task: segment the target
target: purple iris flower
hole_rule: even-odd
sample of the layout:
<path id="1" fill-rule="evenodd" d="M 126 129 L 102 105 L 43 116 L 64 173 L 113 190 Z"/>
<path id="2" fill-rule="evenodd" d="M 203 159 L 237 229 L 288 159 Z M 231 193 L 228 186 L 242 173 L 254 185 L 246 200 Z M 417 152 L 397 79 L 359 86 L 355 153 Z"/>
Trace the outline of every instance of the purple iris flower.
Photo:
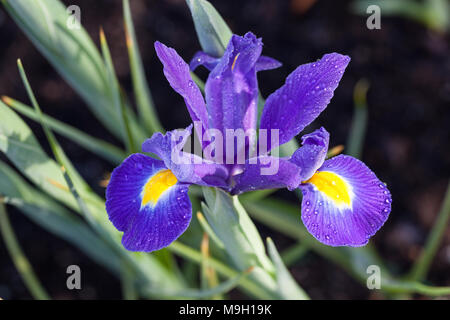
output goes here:
<path id="1" fill-rule="evenodd" d="M 387 188 L 363 162 L 344 154 L 325 161 L 329 142 L 329 134 L 323 127 L 302 137 L 302 145 L 291 157 L 279 158 L 271 155 L 270 151 L 294 138 L 324 110 L 330 101 L 350 60 L 348 56 L 332 53 L 315 62 L 300 66 L 287 77 L 285 84 L 268 97 L 260 121 L 259 132 L 265 132 L 268 144 L 263 152 L 257 147 L 258 137 L 251 134 L 242 142 L 235 145 L 223 140 L 225 152 L 218 157 L 212 153 L 205 159 L 181 150 L 192 132 L 192 125 L 181 131 L 171 131 L 165 134 L 157 133 L 143 143 L 142 150 L 157 156 L 160 160 L 141 154 L 132 154 L 113 171 L 106 193 L 106 208 L 110 219 L 117 229 L 124 232 L 122 243 L 130 251 L 154 251 L 167 246 L 179 237 L 187 228 L 191 220 L 192 208 L 187 192 L 190 184 L 220 188 L 232 194 L 240 194 L 247 191 L 273 188 L 301 189 L 303 196 L 301 213 L 302 219 L 308 231 L 322 243 L 333 246 L 363 246 L 387 220 L 391 207 L 391 196 Z M 276 68 L 281 65 L 278 61 L 261 55 L 262 41 L 250 32 L 242 36 L 233 35 L 223 56 L 219 58 L 200 52 L 195 55 L 190 66 L 172 49 L 158 42 L 154 43 L 156 52 L 164 67 L 164 73 L 172 88 L 183 97 L 198 136 L 211 138 L 200 142 L 205 151 L 213 140 L 207 133 L 215 130 L 225 136 L 228 130 L 255 130 L 257 126 L 257 105 L 258 95 L 257 72 Z M 211 71 L 205 86 L 205 99 L 189 73 L 201 64 Z M 277 170 L 272 174 L 263 174 L 263 169 L 274 160 L 277 164 Z M 240 152 L 245 154 L 244 161 L 239 164 L 236 157 Z M 273 132 L 277 133 L 277 139 L 273 139 Z"/>

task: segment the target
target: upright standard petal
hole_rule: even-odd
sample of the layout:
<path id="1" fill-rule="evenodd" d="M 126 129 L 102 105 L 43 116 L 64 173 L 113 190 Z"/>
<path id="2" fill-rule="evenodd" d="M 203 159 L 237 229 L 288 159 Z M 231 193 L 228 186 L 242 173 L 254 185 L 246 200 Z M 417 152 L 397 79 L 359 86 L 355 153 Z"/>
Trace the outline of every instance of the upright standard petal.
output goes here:
<path id="1" fill-rule="evenodd" d="M 260 124 L 260 129 L 267 129 L 268 135 L 271 129 L 279 129 L 279 145 L 283 144 L 289 141 L 297 135 L 323 111 L 329 103 L 350 60 L 348 56 L 333 53 L 324 55 L 322 59 L 316 62 L 303 65 L 300 66 L 288 76 L 284 85 L 269 96 L 264 107 Z M 278 145 L 272 145 L 270 149 Z M 270 135 L 268 141 L 271 141 Z"/>
<path id="2" fill-rule="evenodd" d="M 326 161 L 323 166 L 308 180 L 303 182 L 300 187 L 303 193 L 302 208 L 302 219 L 308 231 L 319 241 L 329 246 L 364 246 L 388 218 L 391 208 L 391 196 L 389 191 L 386 187 L 364 163 L 354 158 L 344 155 L 340 155 Z"/>
<path id="3" fill-rule="evenodd" d="M 193 122 L 199 122 L 203 125 L 196 128 L 199 137 L 202 137 L 202 130 L 205 131 L 208 129 L 208 116 L 204 99 L 199 88 L 194 82 L 190 74 L 190 70 L 188 65 L 177 53 L 173 48 L 170 48 L 159 42 L 155 42 L 155 49 L 158 56 L 164 67 L 164 73 L 172 88 L 183 97 Z"/>
<path id="4" fill-rule="evenodd" d="M 141 154 L 132 154 L 122 164 L 113 171 L 106 192 L 106 209 L 111 221 L 117 229 L 124 232 L 122 243 L 127 250 L 148 252 L 158 250 L 167 246 L 179 237 L 187 228 L 191 219 L 191 204 L 187 193 L 189 185 L 179 182 L 173 173 L 160 161 Z"/>
<path id="5" fill-rule="evenodd" d="M 243 167 L 241 173 L 234 176 L 235 185 L 231 193 L 234 194 L 240 194 L 244 192 L 257 190 L 277 188 L 287 188 L 290 190 L 297 188 L 301 182 L 300 168 L 293 163 L 286 159 L 269 156 L 259 156 L 261 157 L 249 159 Z"/>
<path id="6" fill-rule="evenodd" d="M 329 134 L 323 127 L 315 131 L 302 137 L 302 147 L 295 151 L 290 160 L 292 162 L 301 168 L 301 180 L 303 181 L 307 180 L 312 177 L 315 172 L 320 168 L 325 160 L 327 154 L 329 142 Z"/>
<path id="7" fill-rule="evenodd" d="M 205 87 L 205 91 L 208 113 L 210 116 L 210 128 L 219 129 L 225 137 L 226 129 L 241 129 L 245 132 L 249 129 L 255 131 L 257 119 L 257 104 L 258 90 L 256 74 L 256 64 L 260 56 L 262 49 L 262 44 L 261 40 L 251 33 L 247 33 L 244 37 L 233 35 L 223 56 L 213 70 L 209 74 Z M 235 148 L 233 158 L 239 152 L 244 152 L 248 153 L 249 147 L 253 146 L 256 137 L 249 137 L 248 142 Z M 236 163 L 235 159 L 231 158 L 226 163 Z M 226 150 L 226 141 L 223 142 Z"/>
<path id="8" fill-rule="evenodd" d="M 228 181 L 229 171 L 224 165 L 218 164 L 201 158 L 192 154 L 184 152 L 182 150 L 187 140 L 191 134 L 192 125 L 184 130 L 177 130 L 169 131 L 164 135 L 158 132 L 144 142 L 142 146 L 142 151 L 152 153 L 159 157 L 164 163 L 166 167 L 172 171 L 179 181 L 206 186 L 219 187 L 228 190 Z"/>

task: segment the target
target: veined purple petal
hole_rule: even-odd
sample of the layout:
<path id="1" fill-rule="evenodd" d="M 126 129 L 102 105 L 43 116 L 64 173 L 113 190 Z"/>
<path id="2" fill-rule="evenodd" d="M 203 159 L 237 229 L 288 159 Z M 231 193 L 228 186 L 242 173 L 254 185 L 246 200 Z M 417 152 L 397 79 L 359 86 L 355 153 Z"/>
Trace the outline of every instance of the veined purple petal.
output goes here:
<path id="1" fill-rule="evenodd" d="M 157 41 L 155 44 L 155 49 L 158 56 L 164 67 L 164 73 L 172 88 L 183 97 L 193 122 L 198 121 L 203 125 L 196 128 L 199 137 L 202 137 L 202 129 L 204 131 L 208 129 L 208 116 L 205 102 L 200 90 L 191 77 L 189 67 L 185 61 L 180 57 L 174 49 L 168 47 Z"/>
<path id="2" fill-rule="evenodd" d="M 225 135 L 226 129 L 243 129 L 244 131 L 256 129 L 258 88 L 256 74 L 256 64 L 260 56 L 262 49 L 262 44 L 261 40 L 251 33 L 247 33 L 244 37 L 233 35 L 222 58 L 216 66 L 210 73 L 206 83 L 205 90 L 208 113 L 210 116 L 210 128 L 218 129 Z M 244 151 L 248 151 L 249 147 L 254 145 L 255 138 L 251 138 L 243 147 Z M 234 155 L 243 150 L 235 150 Z M 226 144 L 224 140 L 225 151 L 226 149 Z M 233 159 L 229 160 L 235 163 Z"/>
<path id="3" fill-rule="evenodd" d="M 268 136 L 271 129 L 279 129 L 279 145 L 286 143 L 296 136 L 324 110 L 330 101 L 349 62 L 350 58 L 341 54 L 333 53 L 324 55 L 322 59 L 316 62 L 303 65 L 300 66 L 288 76 L 284 85 L 269 96 L 264 107 L 260 124 L 260 129 L 268 129 Z M 276 147 L 276 145 L 272 145 L 270 149 Z"/>
<path id="4" fill-rule="evenodd" d="M 248 159 L 246 163 L 242 168 L 243 172 L 234 176 L 235 185 L 231 193 L 234 194 L 239 194 L 244 192 L 257 190 L 277 188 L 287 188 L 290 190 L 297 188 L 301 182 L 301 177 L 300 173 L 301 169 L 287 159 L 273 157 L 271 156 L 261 156 L 257 158 Z"/>
<path id="5" fill-rule="evenodd" d="M 344 155 L 339 155 L 325 162 L 315 175 L 300 187 L 303 193 L 302 208 L 302 219 L 308 231 L 319 241 L 329 246 L 362 246 L 366 244 L 371 236 L 375 234 L 387 220 L 391 209 L 391 196 L 389 191 L 386 187 L 364 163 L 354 158 Z"/>
<path id="6" fill-rule="evenodd" d="M 177 182 L 175 178 L 162 162 L 141 154 L 132 154 L 122 164 L 113 171 L 106 192 L 106 209 L 111 221 L 117 229 L 124 232 L 122 243 L 127 250 L 148 252 L 158 250 L 169 245 L 179 237 L 187 228 L 191 219 L 191 204 L 187 193 L 189 185 Z"/>
<path id="7" fill-rule="evenodd" d="M 301 180 L 304 181 L 309 179 L 322 165 L 325 160 L 327 154 L 329 142 L 329 134 L 323 127 L 309 134 L 304 135 L 302 138 L 302 147 L 295 151 L 290 160 L 292 162 L 301 168 Z"/>
<path id="8" fill-rule="evenodd" d="M 180 182 L 216 187 L 227 188 L 228 170 L 225 166 L 201 158 L 195 155 L 181 151 L 192 132 L 192 124 L 186 130 L 177 130 L 169 131 L 164 135 L 158 132 L 144 142 L 142 146 L 143 151 L 155 154 L 164 162 L 165 166 L 171 170 Z"/>

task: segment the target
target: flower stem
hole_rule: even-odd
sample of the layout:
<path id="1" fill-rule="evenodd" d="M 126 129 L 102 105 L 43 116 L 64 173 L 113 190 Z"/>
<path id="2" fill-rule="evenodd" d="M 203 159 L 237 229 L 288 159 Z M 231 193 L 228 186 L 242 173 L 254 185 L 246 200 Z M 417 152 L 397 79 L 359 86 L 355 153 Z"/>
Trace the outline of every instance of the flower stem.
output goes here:
<path id="1" fill-rule="evenodd" d="M 450 181 L 443 202 L 443 203 L 434 226 L 427 240 L 424 248 L 419 259 L 415 263 L 411 270 L 409 279 L 413 280 L 421 280 L 425 279 L 433 259 L 439 247 L 440 243 L 445 231 L 449 224 L 450 214 Z"/>

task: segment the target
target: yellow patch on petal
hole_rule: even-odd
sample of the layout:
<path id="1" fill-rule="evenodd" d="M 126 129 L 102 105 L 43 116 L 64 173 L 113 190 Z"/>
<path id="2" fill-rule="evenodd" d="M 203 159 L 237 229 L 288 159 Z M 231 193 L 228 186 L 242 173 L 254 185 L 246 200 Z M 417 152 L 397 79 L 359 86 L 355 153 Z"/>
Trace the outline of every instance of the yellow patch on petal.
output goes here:
<path id="1" fill-rule="evenodd" d="M 308 180 L 303 183 L 312 183 L 317 189 L 323 193 L 337 204 L 340 205 L 344 204 L 350 207 L 351 203 L 351 197 L 350 199 L 351 190 L 347 183 L 339 176 L 335 173 L 324 171 L 318 171 Z"/>
<path id="2" fill-rule="evenodd" d="M 144 206 L 150 203 L 153 205 L 155 205 L 162 194 L 177 183 L 177 179 L 173 173 L 168 169 L 164 170 L 161 170 L 150 178 L 145 185 L 142 192 L 142 201 L 141 206 Z"/>

